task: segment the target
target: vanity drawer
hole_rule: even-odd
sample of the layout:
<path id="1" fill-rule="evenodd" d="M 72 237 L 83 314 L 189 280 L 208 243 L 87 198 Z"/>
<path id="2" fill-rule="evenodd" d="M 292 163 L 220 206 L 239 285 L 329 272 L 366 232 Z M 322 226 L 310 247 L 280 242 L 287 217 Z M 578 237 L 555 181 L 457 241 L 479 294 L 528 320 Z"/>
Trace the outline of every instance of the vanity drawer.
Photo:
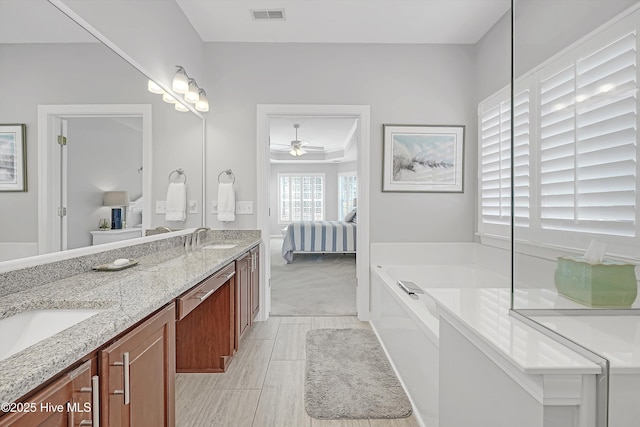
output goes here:
<path id="1" fill-rule="evenodd" d="M 221 270 L 206 279 L 182 296 L 177 299 L 177 320 L 181 320 L 186 316 L 200 304 L 208 298 L 219 288 L 231 278 L 235 275 L 235 263 L 232 262 Z"/>

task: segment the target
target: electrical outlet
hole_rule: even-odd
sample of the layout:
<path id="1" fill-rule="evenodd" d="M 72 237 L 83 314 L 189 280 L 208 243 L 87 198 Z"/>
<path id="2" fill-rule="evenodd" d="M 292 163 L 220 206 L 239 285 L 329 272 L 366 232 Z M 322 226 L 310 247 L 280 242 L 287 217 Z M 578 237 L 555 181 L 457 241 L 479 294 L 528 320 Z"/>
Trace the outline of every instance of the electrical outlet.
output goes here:
<path id="1" fill-rule="evenodd" d="M 166 201 L 156 201 L 156 214 L 165 214 L 166 212 Z"/>
<path id="2" fill-rule="evenodd" d="M 236 214 L 253 214 L 253 201 L 237 201 L 236 204 Z"/>
<path id="3" fill-rule="evenodd" d="M 193 214 L 197 214 L 198 212 L 198 207 L 197 200 L 189 200 L 188 203 L 188 213 Z"/>

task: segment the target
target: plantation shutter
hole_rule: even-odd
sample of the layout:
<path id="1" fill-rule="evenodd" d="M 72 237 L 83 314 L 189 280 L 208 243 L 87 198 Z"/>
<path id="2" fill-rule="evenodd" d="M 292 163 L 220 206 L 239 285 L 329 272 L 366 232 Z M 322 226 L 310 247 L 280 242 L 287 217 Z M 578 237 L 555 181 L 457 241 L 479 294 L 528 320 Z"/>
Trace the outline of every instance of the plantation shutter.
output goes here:
<path id="1" fill-rule="evenodd" d="M 482 104 L 479 110 L 480 136 L 480 172 L 481 222 L 485 224 L 511 225 L 511 105 L 508 92 L 504 91 L 496 101 Z M 529 140 L 530 92 L 528 88 L 514 95 L 514 118 L 515 122 L 514 135 L 514 214 L 516 226 L 527 226 L 529 222 L 530 191 L 529 186 Z"/>
<path id="2" fill-rule="evenodd" d="M 542 228 L 627 236 L 635 236 L 636 170 L 637 105 L 636 94 L 636 35 L 634 31 L 591 50 L 591 54 L 577 57 L 574 63 L 540 80 L 540 215 Z"/>

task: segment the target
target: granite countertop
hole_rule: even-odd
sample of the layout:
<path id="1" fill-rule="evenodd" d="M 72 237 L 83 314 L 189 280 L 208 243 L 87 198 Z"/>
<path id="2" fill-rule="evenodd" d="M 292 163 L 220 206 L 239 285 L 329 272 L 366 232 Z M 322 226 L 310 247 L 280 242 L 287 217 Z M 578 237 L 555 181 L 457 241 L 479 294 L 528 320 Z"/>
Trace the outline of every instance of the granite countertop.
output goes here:
<path id="1" fill-rule="evenodd" d="M 260 242 L 259 238 L 246 236 L 217 243 L 236 244 L 232 249 L 204 249 L 208 242 L 203 243 L 200 249 L 190 250 L 180 247 L 137 258 L 139 265 L 120 271 L 91 271 L 26 290 L 5 295 L 0 301 L 0 317 L 4 318 L 20 312 L 43 309 L 84 308 L 99 308 L 103 311 L 0 362 L 0 402 L 10 402 L 15 401 L 91 352 L 99 348 L 127 329 L 165 305 Z"/>

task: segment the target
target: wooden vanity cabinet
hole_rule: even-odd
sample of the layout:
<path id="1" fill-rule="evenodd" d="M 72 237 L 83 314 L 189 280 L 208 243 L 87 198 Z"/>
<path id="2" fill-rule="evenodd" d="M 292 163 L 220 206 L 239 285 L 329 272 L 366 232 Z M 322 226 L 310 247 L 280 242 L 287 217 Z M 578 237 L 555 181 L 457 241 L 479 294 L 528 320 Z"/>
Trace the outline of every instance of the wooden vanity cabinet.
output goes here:
<path id="1" fill-rule="evenodd" d="M 258 245 L 250 250 L 252 261 L 250 272 L 250 291 L 251 314 L 250 318 L 252 323 L 255 318 L 259 310 L 260 283 L 259 278 L 259 266 L 260 250 Z"/>
<path id="2" fill-rule="evenodd" d="M 30 427 L 39 426 L 77 426 L 92 425 L 93 410 L 96 410 L 96 418 L 99 414 L 98 391 L 98 377 L 94 375 L 96 368 L 95 359 L 89 359 L 78 367 L 63 375 L 27 400 L 16 404 L 15 411 L 0 418 L 0 426 Z"/>
<path id="3" fill-rule="evenodd" d="M 237 284 L 236 288 L 238 317 L 237 318 L 237 332 L 238 340 L 242 335 L 247 327 L 253 323 L 253 320 L 259 309 L 259 271 L 258 267 L 259 257 L 259 246 L 256 246 L 236 260 L 236 268 Z"/>
<path id="4" fill-rule="evenodd" d="M 224 372 L 228 365 L 235 351 L 235 290 L 236 286 L 235 277 L 236 273 L 235 265 L 232 261 L 228 266 L 211 276 L 177 299 L 178 317 L 176 328 L 176 371 L 181 373 L 190 372 Z"/>
<path id="5" fill-rule="evenodd" d="M 237 333 L 236 348 L 238 348 L 238 342 L 247 328 L 250 324 L 250 275 L 251 257 L 248 251 L 236 260 L 236 275 L 237 279 L 236 292 L 236 300 L 237 314 L 236 323 Z"/>
<path id="6" fill-rule="evenodd" d="M 101 382 L 100 395 L 102 412 L 101 417 L 101 425 L 110 427 L 125 426 L 162 426 L 173 427 L 175 423 L 174 407 L 175 347 L 175 305 L 173 302 L 98 353 L 100 360 L 100 376 Z"/>

